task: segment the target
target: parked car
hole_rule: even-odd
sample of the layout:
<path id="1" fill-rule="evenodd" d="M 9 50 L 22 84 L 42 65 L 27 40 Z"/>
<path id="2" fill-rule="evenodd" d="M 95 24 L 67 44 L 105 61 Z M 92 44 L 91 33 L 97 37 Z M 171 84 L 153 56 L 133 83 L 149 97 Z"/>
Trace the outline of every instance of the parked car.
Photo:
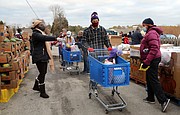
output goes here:
<path id="1" fill-rule="evenodd" d="M 106 29 L 108 35 L 119 35 L 119 33 L 117 31 L 109 29 Z"/>
<path id="2" fill-rule="evenodd" d="M 163 34 L 159 37 L 162 39 L 176 39 L 177 37 L 175 35 L 171 34 Z"/>

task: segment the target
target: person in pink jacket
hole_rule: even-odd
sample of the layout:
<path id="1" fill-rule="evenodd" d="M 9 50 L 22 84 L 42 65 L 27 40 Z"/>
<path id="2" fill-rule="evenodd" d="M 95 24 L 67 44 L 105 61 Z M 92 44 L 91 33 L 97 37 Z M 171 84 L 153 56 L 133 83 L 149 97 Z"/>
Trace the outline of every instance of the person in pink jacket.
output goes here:
<path id="1" fill-rule="evenodd" d="M 160 43 L 160 33 L 161 35 L 163 31 L 158 27 L 156 26 L 151 18 L 147 18 L 142 22 L 143 28 L 143 29 L 146 33 L 144 37 L 141 42 L 140 49 L 141 60 L 143 65 L 142 66 L 144 69 L 148 67 L 149 65 L 149 67 L 146 72 L 147 91 L 147 98 L 143 99 L 145 101 L 143 102 L 151 103 L 155 103 L 155 99 L 154 94 L 157 98 L 157 99 L 161 105 L 162 111 L 163 112 L 165 112 L 170 101 L 165 95 L 165 94 L 163 91 L 158 78 L 158 66 L 161 60 Z"/>

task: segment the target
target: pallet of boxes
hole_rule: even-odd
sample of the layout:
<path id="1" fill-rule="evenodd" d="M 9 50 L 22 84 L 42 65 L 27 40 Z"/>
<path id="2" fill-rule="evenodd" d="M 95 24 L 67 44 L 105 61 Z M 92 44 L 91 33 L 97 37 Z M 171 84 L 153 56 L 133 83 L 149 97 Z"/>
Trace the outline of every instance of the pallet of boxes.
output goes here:
<path id="1" fill-rule="evenodd" d="M 161 48 L 162 56 L 161 62 L 159 66 L 159 77 L 161 85 L 163 89 L 166 93 L 171 99 L 173 101 L 177 104 L 180 105 L 180 74 L 180 61 L 179 63 L 180 57 L 180 47 L 175 47 L 175 46 L 172 48 L 166 48 L 168 49 Z"/>
<path id="2" fill-rule="evenodd" d="M 131 69 L 130 74 L 130 78 L 136 82 L 136 83 L 140 83 L 144 85 L 146 84 L 146 72 L 144 71 L 139 70 L 141 64 L 140 55 L 140 45 L 131 45 L 130 48 L 130 65 Z"/>
<path id="3" fill-rule="evenodd" d="M 25 50 L 25 48 L 30 46 L 26 46 L 26 42 L 20 39 L 14 37 L 13 34 L 11 36 L 7 34 L 5 34 L 4 28 L 4 24 L 0 24 L 0 29 L 1 27 L 0 33 L 1 31 L 0 44 L 0 102 L 8 102 L 11 97 L 18 91 L 20 83 L 21 83 L 24 77 L 25 72 L 29 71 L 28 70 L 29 63 L 30 57 L 30 52 L 29 50 Z"/>

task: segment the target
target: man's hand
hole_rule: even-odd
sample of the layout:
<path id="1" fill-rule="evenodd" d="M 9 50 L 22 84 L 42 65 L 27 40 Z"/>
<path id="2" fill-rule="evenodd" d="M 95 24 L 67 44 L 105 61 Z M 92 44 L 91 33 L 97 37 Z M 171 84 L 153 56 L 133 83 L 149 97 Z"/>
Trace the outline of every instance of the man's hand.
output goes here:
<path id="1" fill-rule="evenodd" d="M 108 51 L 111 51 L 112 49 L 112 47 L 108 47 Z"/>

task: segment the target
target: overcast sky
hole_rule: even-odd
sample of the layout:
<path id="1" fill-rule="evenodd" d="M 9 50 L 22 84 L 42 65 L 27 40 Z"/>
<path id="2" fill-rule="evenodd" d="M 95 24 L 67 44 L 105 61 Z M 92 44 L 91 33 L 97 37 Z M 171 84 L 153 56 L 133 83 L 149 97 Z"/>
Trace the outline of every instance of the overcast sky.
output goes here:
<path id="1" fill-rule="evenodd" d="M 100 21 L 100 25 L 104 26 L 106 28 L 119 25 L 124 26 L 128 25 L 141 24 L 144 18 L 150 17 L 153 19 L 156 25 L 176 25 L 180 24 L 180 0 L 28 0 L 34 10 L 38 16 L 40 18 L 44 19 L 46 23 L 52 24 L 53 19 L 53 15 L 49 8 L 52 5 L 60 5 L 64 9 L 65 15 L 70 25 L 80 25 L 84 27 L 89 26 L 90 22 L 90 17 L 91 13 L 95 11 L 98 12 L 99 17 Z M 30 26 L 31 20 L 37 18 L 36 16 L 28 5 L 26 0 L 0 0 L 0 20 L 4 21 L 9 25 Z"/>

